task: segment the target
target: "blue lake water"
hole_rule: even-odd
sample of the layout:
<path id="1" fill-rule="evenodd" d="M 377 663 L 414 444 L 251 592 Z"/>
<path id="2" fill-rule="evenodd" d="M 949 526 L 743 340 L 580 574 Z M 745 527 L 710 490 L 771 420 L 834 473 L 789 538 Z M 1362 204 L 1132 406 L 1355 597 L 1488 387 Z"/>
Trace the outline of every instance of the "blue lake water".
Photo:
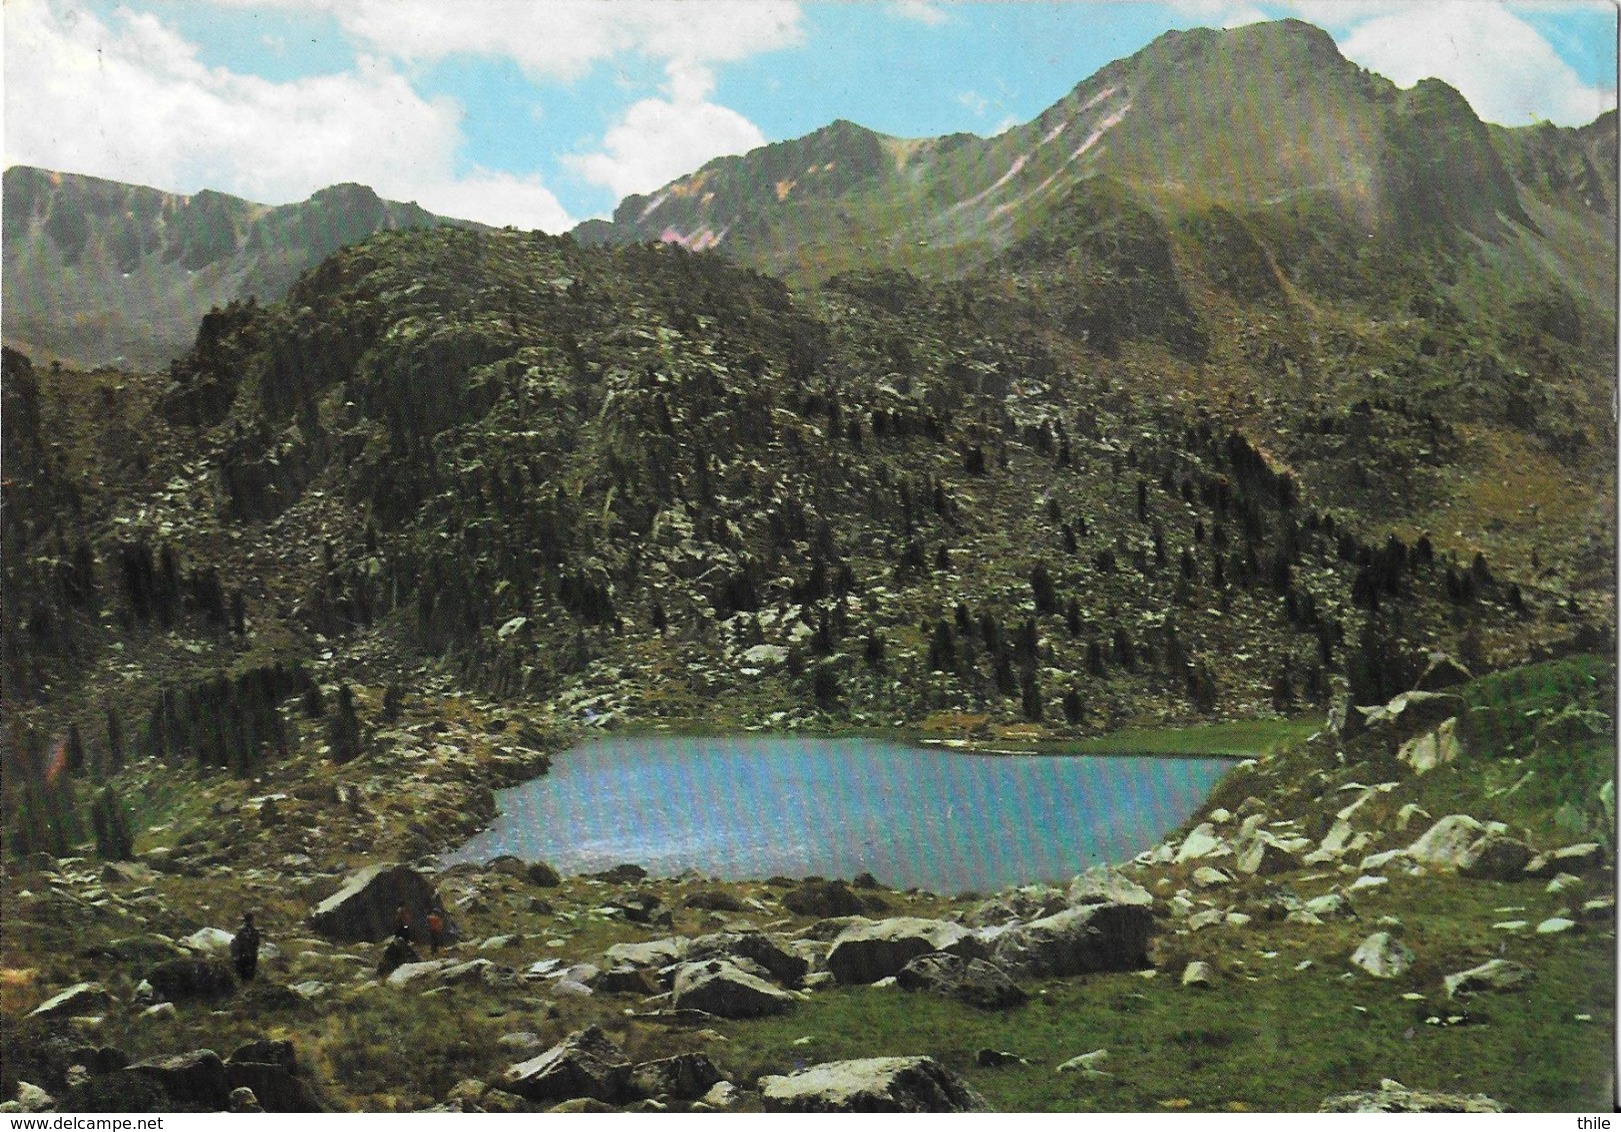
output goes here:
<path id="1" fill-rule="evenodd" d="M 954 893 L 1042 881 L 1064 881 L 1091 864 L 1123 861 L 1157 842 L 1195 809 L 1234 760 L 1220 758 L 1074 757 L 972 754 L 881 740 L 784 737 L 678 738 L 641 736 L 589 741 L 554 758 L 551 774 L 497 793 L 499 816 L 491 827 L 445 858 L 444 862 L 481 861 L 503 854 L 546 861 L 566 874 L 600 871 L 619 863 L 636 862 L 658 876 L 691 870 L 726 879 L 816 875 L 848 878 L 866 870 L 890 887 Z"/>

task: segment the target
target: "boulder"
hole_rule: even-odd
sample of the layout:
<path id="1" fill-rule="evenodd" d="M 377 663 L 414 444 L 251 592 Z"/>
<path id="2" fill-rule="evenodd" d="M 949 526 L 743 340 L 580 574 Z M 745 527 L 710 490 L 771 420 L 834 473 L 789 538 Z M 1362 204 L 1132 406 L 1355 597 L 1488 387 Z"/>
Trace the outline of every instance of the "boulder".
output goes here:
<path id="1" fill-rule="evenodd" d="M 1096 866 L 1074 877 L 1068 889 L 1067 900 L 1071 906 L 1105 903 L 1152 906 L 1155 898 L 1148 890 L 1114 867 L 1105 864 Z"/>
<path id="2" fill-rule="evenodd" d="M 386 977 L 386 981 L 389 986 L 398 989 L 405 989 L 416 983 L 426 980 L 437 974 L 449 965 L 448 961 L 436 960 L 404 963 L 392 970 Z"/>
<path id="3" fill-rule="evenodd" d="M 1505 991 L 1522 989 L 1536 978 L 1532 969 L 1516 962 L 1499 958 L 1494 958 L 1476 967 L 1446 976 L 1444 982 L 1448 998 L 1485 991 Z"/>
<path id="4" fill-rule="evenodd" d="M 1467 859 L 1470 847 L 1485 835 L 1487 829 L 1479 821 L 1467 815 L 1455 814 L 1440 819 L 1405 851 L 1413 862 L 1433 867 L 1457 869 Z"/>
<path id="5" fill-rule="evenodd" d="M 745 959 L 759 965 L 774 979 L 788 987 L 798 987 L 809 969 L 809 963 L 803 956 L 793 953 L 761 931 L 728 931 L 700 937 L 691 941 L 685 957 L 694 961 L 712 958 Z"/>
<path id="6" fill-rule="evenodd" d="M 1050 886 L 1032 885 L 1003 892 L 971 909 L 963 921 L 970 926 L 990 926 L 1036 918 L 1053 914 L 1072 903 L 1064 891 Z"/>
<path id="7" fill-rule="evenodd" d="M 1214 973 L 1209 964 L 1203 961 L 1195 960 L 1188 963 L 1185 967 L 1180 980 L 1182 986 L 1208 988 L 1214 984 Z"/>
<path id="8" fill-rule="evenodd" d="M 652 924 L 663 912 L 666 922 L 669 917 L 659 896 L 651 892 L 636 891 L 628 893 L 610 900 L 604 906 L 631 923 Z"/>
<path id="9" fill-rule="evenodd" d="M 1113 903 L 1086 905 L 1011 928 L 996 940 L 991 959 L 1014 976 L 1061 977 L 1110 970 L 1132 970 L 1147 966 L 1147 943 L 1154 926 L 1150 908 L 1141 905 Z"/>
<path id="10" fill-rule="evenodd" d="M 1003 1009 L 1021 1005 L 1028 1000 L 1028 994 L 1016 985 L 1004 970 L 988 961 L 944 952 L 934 952 L 912 959 L 896 976 L 899 985 L 907 990 L 927 991 L 946 996 L 982 1009 Z"/>
<path id="11" fill-rule="evenodd" d="M 429 913 L 443 910 L 434 888 L 427 878 L 408 866 L 380 864 L 362 870 L 348 878 L 339 890 L 319 904 L 311 913 L 309 923 L 315 931 L 330 939 L 347 942 L 373 942 L 388 939 L 394 934 L 398 907 L 404 903 L 410 915 L 411 938 L 418 943 L 428 942 L 426 923 Z"/>
<path id="12" fill-rule="evenodd" d="M 18 1080 L 14 1100 L 15 1108 L 7 1110 L 25 1113 L 36 1113 L 50 1111 L 56 1108 L 57 1100 L 42 1087 L 23 1080 Z"/>
<path id="13" fill-rule="evenodd" d="M 723 1076 L 703 1053 L 685 1053 L 639 1064 L 632 1071 L 632 1081 L 638 1091 L 650 1097 L 670 1097 L 682 1100 L 696 1100 L 705 1096 L 711 1088 L 723 1080 Z"/>
<path id="14" fill-rule="evenodd" d="M 979 950 L 969 930 L 957 923 L 911 917 L 901 917 L 850 926 L 837 937 L 827 957 L 827 966 L 841 984 L 870 983 L 896 974 L 914 958 L 937 951 L 971 952 Z"/>
<path id="15" fill-rule="evenodd" d="M 1453 762 L 1459 755 L 1460 747 L 1457 735 L 1457 718 L 1453 717 L 1444 721 L 1433 731 L 1427 732 L 1402 744 L 1397 753 L 1398 760 L 1413 769 L 1415 775 L 1423 775 L 1438 766 Z"/>
<path id="16" fill-rule="evenodd" d="M 1450 1094 L 1409 1089 L 1398 1082 L 1386 1078 L 1378 1091 L 1346 1094 L 1325 1099 L 1318 1111 L 1325 1113 L 1500 1113 L 1509 1111 L 1503 1104 L 1483 1094 Z"/>
<path id="17" fill-rule="evenodd" d="M 1387 979 L 1398 977 L 1411 967 L 1415 958 L 1414 953 L 1388 932 L 1381 931 L 1372 934 L 1362 941 L 1349 959 L 1352 965 L 1361 969 L 1376 978 Z"/>
<path id="18" fill-rule="evenodd" d="M 1211 866 L 1201 866 L 1195 870 L 1191 879 L 1195 887 L 1206 888 L 1215 887 L 1232 883 L 1233 878 L 1224 872 Z"/>
<path id="19" fill-rule="evenodd" d="M 1501 834 L 1489 832 L 1470 845 L 1458 866 L 1458 875 L 1477 879 L 1506 880 L 1519 879 L 1534 854 L 1532 849 L 1524 843 Z"/>
<path id="20" fill-rule="evenodd" d="M 123 1072 L 145 1078 L 159 1086 L 174 1105 L 189 1110 L 218 1110 L 226 1107 L 231 1089 L 225 1066 L 217 1053 L 209 1048 L 170 1056 L 151 1058 L 128 1065 Z"/>
<path id="21" fill-rule="evenodd" d="M 863 914 L 869 907 L 861 896 L 853 892 L 841 881 L 807 882 L 782 897 L 783 907 L 798 915 L 828 918 Z"/>
<path id="22" fill-rule="evenodd" d="M 45 1018 L 77 1015 L 102 1008 L 111 1001 L 111 995 L 100 982 L 81 982 L 68 987 L 52 996 L 29 1013 L 29 1017 Z"/>
<path id="23" fill-rule="evenodd" d="M 639 968 L 658 969 L 680 961 L 685 958 L 692 941 L 684 937 L 672 937 L 652 941 L 616 944 L 609 947 L 604 954 L 610 968 L 626 966 Z"/>
<path id="24" fill-rule="evenodd" d="M 224 960 L 208 958 L 177 958 L 160 963 L 146 973 L 145 980 L 159 996 L 171 1000 L 201 997 L 213 997 L 228 993 L 235 989 L 237 982 L 233 968 Z"/>
<path id="25" fill-rule="evenodd" d="M 178 941 L 181 946 L 198 955 L 229 957 L 231 942 L 234 937 L 233 933 L 214 927 L 205 927 Z"/>
<path id="26" fill-rule="evenodd" d="M 1239 871 L 1250 875 L 1267 876 L 1296 869 L 1301 862 L 1278 839 L 1266 833 L 1257 833 L 1245 843 L 1238 853 L 1236 864 Z"/>
<path id="27" fill-rule="evenodd" d="M 503 1073 L 500 1088 L 533 1101 L 564 1101 L 576 1098 L 590 1098 L 609 1103 L 619 1103 L 631 1096 L 631 1066 L 621 1049 L 593 1024 L 585 1030 L 576 1032 L 538 1056 L 510 1067 Z"/>
<path id="28" fill-rule="evenodd" d="M 593 985 L 595 991 L 605 994 L 649 996 L 660 992 L 660 988 L 650 970 L 626 965 L 610 967 L 600 975 Z"/>
<path id="29" fill-rule="evenodd" d="M 242 1057 L 239 1050 L 225 1064 L 227 1085 L 233 1089 L 250 1088 L 262 1111 L 273 1112 L 325 1112 L 307 1081 L 298 1075 L 296 1063 L 280 1060 L 260 1060 L 255 1056 Z M 284 1045 L 291 1049 L 291 1043 L 255 1043 L 263 1046 Z"/>
<path id="30" fill-rule="evenodd" d="M 602 872 L 592 875 L 597 879 L 617 884 L 630 884 L 639 882 L 646 879 L 649 875 L 646 869 L 633 863 L 622 863 Z"/>
<path id="31" fill-rule="evenodd" d="M 695 1009 L 724 1018 L 749 1018 L 786 1012 L 797 1001 L 789 993 L 723 959 L 711 959 L 706 961 L 685 964 L 677 972 L 674 983 L 672 1004 L 678 1009 Z"/>
<path id="32" fill-rule="evenodd" d="M 683 907 L 694 908 L 710 911 L 720 911 L 738 913 L 745 911 L 746 907 L 740 899 L 731 893 L 717 889 L 709 889 L 690 894 L 682 900 Z"/>
<path id="33" fill-rule="evenodd" d="M 741 1101 L 740 1090 L 732 1082 L 724 1080 L 717 1083 L 694 1104 L 694 1111 L 723 1111 L 734 1107 Z"/>
<path id="34" fill-rule="evenodd" d="M 1183 841 L 1174 859 L 1174 863 L 1179 864 L 1216 855 L 1228 848 L 1224 840 L 1216 834 L 1214 827 L 1211 823 L 1205 822 L 1194 828 Z"/>
<path id="35" fill-rule="evenodd" d="M 1556 935 L 1580 930 L 1580 925 L 1567 917 L 1555 916 L 1546 919 L 1538 923 L 1535 930 L 1538 935 Z"/>
<path id="36" fill-rule="evenodd" d="M 562 879 L 559 873 L 551 866 L 544 862 L 532 862 L 525 868 L 524 877 L 530 884 L 539 887 L 557 887 L 561 885 Z"/>
<path id="37" fill-rule="evenodd" d="M 1563 873 L 1579 877 L 1589 875 L 1604 866 L 1606 857 L 1602 846 L 1597 843 L 1589 842 L 1569 846 L 1555 850 L 1538 854 L 1526 864 L 1524 871 L 1527 876 L 1541 878 Z"/>
<path id="38" fill-rule="evenodd" d="M 1402 730 L 1410 733 L 1437 725 L 1450 715 L 1454 715 L 1461 701 L 1456 694 L 1425 691 L 1410 691 L 1396 696 L 1385 704 L 1371 707 L 1357 706 L 1356 711 L 1361 715 L 1363 727 L 1370 729 L 1399 723 Z"/>
<path id="39" fill-rule="evenodd" d="M 827 1112 L 899 1112 L 932 1113 L 989 1111 L 987 1104 L 962 1079 L 928 1056 L 912 1056 L 863 1059 L 818 1064 L 786 1076 L 762 1076 L 757 1083 L 766 1112 L 822 1113 Z"/>

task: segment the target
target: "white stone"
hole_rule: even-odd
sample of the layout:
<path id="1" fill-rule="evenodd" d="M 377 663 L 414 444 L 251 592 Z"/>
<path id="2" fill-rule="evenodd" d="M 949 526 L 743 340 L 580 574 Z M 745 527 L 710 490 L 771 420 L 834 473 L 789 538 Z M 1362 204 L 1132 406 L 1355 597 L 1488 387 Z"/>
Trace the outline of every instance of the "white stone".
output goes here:
<path id="1" fill-rule="evenodd" d="M 1542 935 L 1560 934 L 1574 930 L 1578 926 L 1574 921 L 1563 917 L 1552 917 L 1537 924 L 1536 933 Z"/>

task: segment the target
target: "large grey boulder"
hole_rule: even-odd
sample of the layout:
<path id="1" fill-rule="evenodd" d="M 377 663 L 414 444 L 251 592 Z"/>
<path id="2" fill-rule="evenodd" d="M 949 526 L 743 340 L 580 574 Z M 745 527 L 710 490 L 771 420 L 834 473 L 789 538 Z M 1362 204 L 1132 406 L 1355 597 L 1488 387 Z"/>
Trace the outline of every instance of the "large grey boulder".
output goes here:
<path id="1" fill-rule="evenodd" d="M 208 958 L 177 958 L 160 963 L 146 972 L 145 979 L 157 994 L 166 999 L 173 1000 L 213 997 L 226 994 L 235 989 L 237 983 L 234 969 L 223 960 Z"/>
<path id="2" fill-rule="evenodd" d="M 534 1101 L 559 1101 L 587 1097 L 610 1103 L 618 1103 L 631 1095 L 631 1065 L 621 1049 L 593 1024 L 585 1030 L 576 1032 L 538 1056 L 510 1067 L 503 1073 L 500 1088 Z"/>
<path id="3" fill-rule="evenodd" d="M 677 972 L 674 983 L 672 1005 L 678 1009 L 696 1009 L 725 1018 L 749 1018 L 786 1012 L 797 1001 L 791 994 L 725 960 L 711 959 L 703 962 L 685 964 Z"/>
<path id="4" fill-rule="evenodd" d="M 232 1052 L 225 1065 L 227 1087 L 233 1089 L 250 1088 L 262 1112 L 324 1112 L 313 1090 L 302 1074 L 291 1042 L 266 1039 L 247 1043 Z"/>
<path id="5" fill-rule="evenodd" d="M 936 993 L 984 1009 L 1004 1009 L 1020 1005 L 1028 1000 L 1028 994 L 1014 983 L 1006 972 L 989 961 L 943 952 L 933 952 L 911 960 L 896 976 L 898 984 L 905 989 Z"/>
<path id="6" fill-rule="evenodd" d="M 607 949 L 605 955 L 609 969 L 626 966 L 641 969 L 659 969 L 680 961 L 686 957 L 691 941 L 684 937 L 673 937 L 651 941 L 614 944 Z"/>
<path id="7" fill-rule="evenodd" d="M 632 1080 L 637 1090 L 649 1097 L 667 1096 L 683 1100 L 695 1100 L 705 1096 L 712 1087 L 723 1080 L 723 1076 L 703 1053 L 685 1053 L 639 1064 L 633 1069 Z"/>
<path id="8" fill-rule="evenodd" d="M 1148 890 L 1114 867 L 1104 864 L 1089 869 L 1073 878 L 1067 893 L 1068 904 L 1077 906 L 1091 904 L 1107 903 L 1152 906 L 1155 898 Z M 1054 914 L 1057 908 L 1043 914 Z"/>
<path id="9" fill-rule="evenodd" d="M 1456 869 L 1467 857 L 1469 848 L 1486 833 L 1486 826 L 1468 815 L 1455 814 L 1444 817 L 1436 822 L 1417 840 L 1407 848 L 1407 856 L 1416 863 L 1433 867 Z"/>
<path id="10" fill-rule="evenodd" d="M 911 917 L 899 917 L 848 927 L 836 938 L 827 958 L 827 968 L 841 984 L 871 983 L 896 974 L 911 960 L 938 950 L 974 954 L 979 950 L 971 931 L 957 923 Z"/>
<path id="11" fill-rule="evenodd" d="M 1114 903 L 1088 905 L 1071 909 L 1022 925 L 1015 925 L 996 939 L 990 959 L 1014 976 L 1062 977 L 1099 971 L 1132 970 L 1147 966 L 1147 943 L 1154 926 L 1150 908 L 1140 905 Z"/>
<path id="12" fill-rule="evenodd" d="M 68 987 L 49 998 L 34 1009 L 28 1016 L 42 1018 L 76 1015 L 102 1008 L 111 1001 L 111 995 L 100 982 L 81 982 Z"/>
<path id="13" fill-rule="evenodd" d="M 1469 846 L 1457 867 L 1458 875 L 1477 879 L 1506 880 L 1519 879 L 1534 854 L 1532 849 L 1525 843 L 1498 833 L 1489 832 Z"/>
<path id="14" fill-rule="evenodd" d="M 1509 1111 L 1503 1104 L 1483 1094 L 1450 1094 L 1410 1089 L 1395 1080 L 1383 1080 L 1378 1091 L 1346 1094 L 1325 1099 L 1319 1110 L 1324 1113 L 1500 1113 Z"/>
<path id="15" fill-rule="evenodd" d="M 158 1085 L 175 1106 L 191 1110 L 203 1109 L 220 1110 L 226 1107 L 231 1089 L 225 1065 L 216 1052 L 210 1049 L 200 1049 L 177 1055 L 147 1059 L 126 1066 L 124 1072 L 145 1078 Z"/>
<path id="16" fill-rule="evenodd" d="M 1524 871 L 1527 877 L 1552 877 L 1562 873 L 1579 877 L 1586 876 L 1602 868 L 1605 863 L 1605 854 L 1601 844 L 1594 842 L 1588 842 L 1568 846 L 1539 854 L 1526 864 Z"/>
<path id="17" fill-rule="evenodd" d="M 699 937 L 691 941 L 684 957 L 691 961 L 715 958 L 748 960 L 762 968 L 774 979 L 789 987 L 798 987 L 810 967 L 805 958 L 792 952 L 762 931 L 746 931 L 727 931 Z"/>
<path id="18" fill-rule="evenodd" d="M 394 934 L 398 907 L 404 904 L 410 915 L 411 939 L 420 943 L 429 942 L 426 924 L 429 913 L 442 909 L 433 885 L 427 878 L 408 866 L 380 864 L 364 869 L 348 878 L 340 889 L 323 901 L 312 912 L 308 922 L 315 931 L 330 939 L 347 942 L 374 942 L 388 939 Z"/>
<path id="19" fill-rule="evenodd" d="M 1461 749 L 1457 736 L 1457 718 L 1453 717 L 1447 719 L 1434 730 L 1411 739 L 1401 745 L 1397 755 L 1399 761 L 1411 767 L 1416 775 L 1422 775 L 1437 767 L 1454 761 L 1459 755 Z"/>
<path id="20" fill-rule="evenodd" d="M 1388 932 L 1381 931 L 1372 934 L 1362 941 L 1350 958 L 1350 963 L 1376 978 L 1387 979 L 1398 977 L 1411 967 L 1415 958 L 1413 952 Z"/>
<path id="21" fill-rule="evenodd" d="M 1212 823 L 1204 822 L 1193 829 L 1183 841 L 1174 858 L 1174 863 L 1179 864 L 1212 856 L 1225 854 L 1229 849 L 1226 843 L 1216 832 Z"/>
<path id="22" fill-rule="evenodd" d="M 1522 989 L 1535 979 L 1535 973 L 1531 968 L 1510 960 L 1494 958 L 1476 967 L 1446 976 L 1443 980 L 1448 998 L 1485 991 L 1505 991 Z"/>
<path id="23" fill-rule="evenodd" d="M 966 1082 L 928 1056 L 903 1056 L 840 1061 L 815 1065 L 786 1076 L 762 1076 L 757 1084 L 767 1112 L 821 1113 L 825 1112 L 932 1113 L 989 1111 L 988 1105 Z"/>
<path id="24" fill-rule="evenodd" d="M 963 921 L 971 927 L 990 926 L 1031 919 L 1053 914 L 1073 902 L 1062 889 L 1044 885 L 1029 885 L 1002 892 L 971 909 Z"/>

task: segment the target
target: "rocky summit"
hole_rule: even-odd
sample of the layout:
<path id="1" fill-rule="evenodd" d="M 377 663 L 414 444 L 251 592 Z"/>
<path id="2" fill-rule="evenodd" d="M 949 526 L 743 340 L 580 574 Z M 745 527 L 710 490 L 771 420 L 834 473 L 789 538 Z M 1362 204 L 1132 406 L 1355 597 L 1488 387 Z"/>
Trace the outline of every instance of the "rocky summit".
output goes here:
<path id="1" fill-rule="evenodd" d="M 1615 115 L 1578 129 L 1487 127 L 1441 82 L 1401 90 L 1347 62 L 1316 28 L 1292 22 L 1172 34 L 1085 80 L 1040 118 L 992 138 L 888 139 L 847 122 L 707 166 L 569 236 L 452 226 L 349 185 L 274 211 L 210 193 L 184 198 L 27 169 L 6 174 L 7 317 L 3 377 L 4 829 L 0 1107 L 6 1111 L 1599 1111 L 1613 1096 L 1614 975 Z M 669 877 L 649 861 L 603 861 L 586 876 L 515 858 L 446 864 L 497 812 L 497 790 L 545 776 L 580 738 L 610 731 L 855 733 L 932 741 L 945 757 L 1106 753 L 1231 755 L 1235 764 L 1188 820 L 1130 861 L 1088 861 L 1078 818 L 1074 876 L 1033 876 L 1003 892 L 896 891 L 882 875 L 738 877 L 721 863 Z M 112 267 L 147 279 L 162 311 L 73 303 Z M 214 286 L 194 311 L 162 282 L 178 270 Z M 772 813 L 703 815 L 693 818 L 774 828 Z M 40 304 L 14 304 L 14 264 Z"/>

